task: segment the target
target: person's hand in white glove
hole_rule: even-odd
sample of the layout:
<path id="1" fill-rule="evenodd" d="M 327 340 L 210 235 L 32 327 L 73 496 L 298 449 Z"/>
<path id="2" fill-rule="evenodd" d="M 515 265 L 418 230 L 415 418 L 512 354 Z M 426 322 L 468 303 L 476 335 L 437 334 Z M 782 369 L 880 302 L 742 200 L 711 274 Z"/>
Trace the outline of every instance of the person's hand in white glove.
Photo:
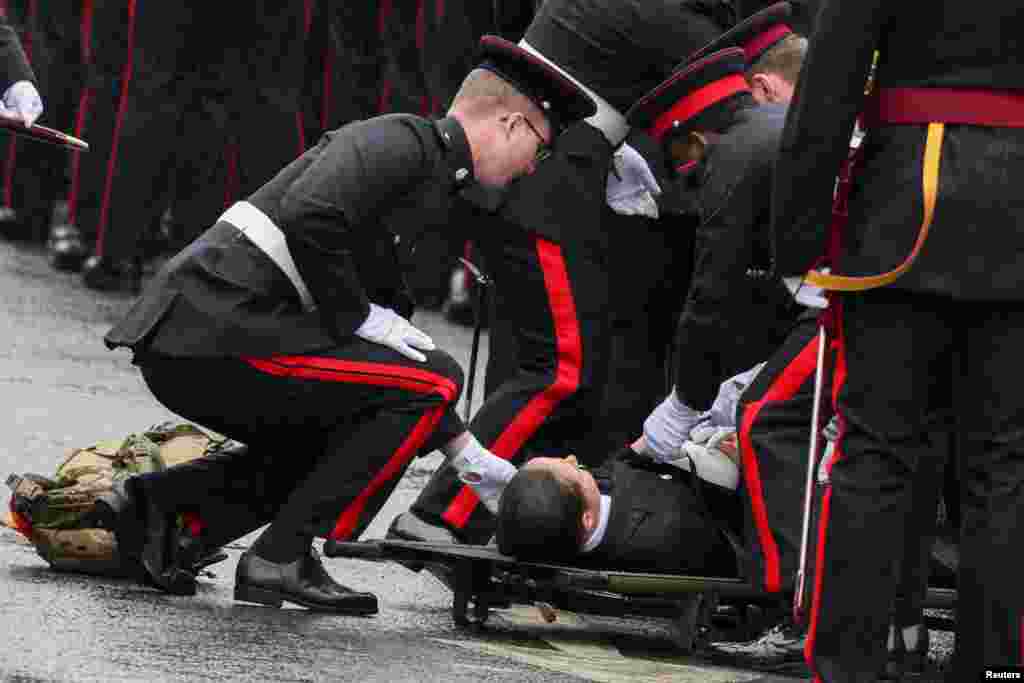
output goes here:
<path id="1" fill-rule="evenodd" d="M 823 289 L 805 282 L 802 277 L 799 276 L 783 277 L 783 283 L 796 302 L 809 308 L 824 309 L 828 307 L 828 300 L 825 296 Z M 821 271 L 827 275 L 830 271 L 826 268 Z"/>
<path id="2" fill-rule="evenodd" d="M 656 460 L 663 462 L 670 462 L 678 457 L 683 444 L 689 437 L 690 431 L 703 419 L 704 414 L 685 405 L 678 399 L 674 389 L 668 396 L 645 420 L 641 444 L 644 452 Z"/>
<path id="3" fill-rule="evenodd" d="M 6 90 L 0 100 L 0 116 L 12 119 L 19 119 L 25 123 L 26 127 L 31 127 L 43 112 L 43 105 L 41 97 L 37 89 L 31 82 L 22 80 L 15 83 Z"/>
<path id="4" fill-rule="evenodd" d="M 625 215 L 641 215 L 656 219 L 660 215 L 655 198 L 661 194 L 661 188 L 644 158 L 628 144 L 622 144 L 612 157 L 613 167 L 607 175 L 606 199 L 609 206 L 617 213 Z"/>
<path id="5" fill-rule="evenodd" d="M 733 490 L 738 487 L 740 470 L 740 458 L 735 429 L 731 427 L 717 427 L 709 425 L 701 425 L 692 430 L 689 441 L 684 443 L 681 453 L 688 457 L 680 457 L 676 464 L 682 468 L 689 470 L 692 463 L 698 477 L 727 489 Z"/>
<path id="6" fill-rule="evenodd" d="M 387 346 L 409 358 L 421 362 L 425 362 L 426 356 L 420 351 L 431 351 L 437 348 L 430 337 L 392 310 L 371 303 L 369 316 L 355 332 L 358 337 Z"/>

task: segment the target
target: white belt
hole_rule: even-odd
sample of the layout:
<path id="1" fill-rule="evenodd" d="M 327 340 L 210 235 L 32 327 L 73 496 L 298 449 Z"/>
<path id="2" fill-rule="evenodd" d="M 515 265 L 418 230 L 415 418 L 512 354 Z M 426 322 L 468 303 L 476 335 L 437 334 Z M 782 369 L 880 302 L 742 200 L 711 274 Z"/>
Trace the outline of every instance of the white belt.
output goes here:
<path id="1" fill-rule="evenodd" d="M 624 115 L 604 99 L 569 74 L 523 39 L 518 43 L 521 48 L 532 54 L 558 72 L 577 86 L 593 99 L 597 107 L 597 113 L 584 120 L 589 124 L 600 130 L 613 147 L 618 147 L 627 136 L 630 131 L 630 127 Z"/>
<path id="2" fill-rule="evenodd" d="M 290 254 L 284 234 L 265 213 L 249 202 L 241 201 L 231 206 L 220 216 L 219 220 L 229 223 L 241 232 L 273 261 L 292 283 L 300 297 L 303 307 L 307 311 L 316 310 L 316 305 Z"/>

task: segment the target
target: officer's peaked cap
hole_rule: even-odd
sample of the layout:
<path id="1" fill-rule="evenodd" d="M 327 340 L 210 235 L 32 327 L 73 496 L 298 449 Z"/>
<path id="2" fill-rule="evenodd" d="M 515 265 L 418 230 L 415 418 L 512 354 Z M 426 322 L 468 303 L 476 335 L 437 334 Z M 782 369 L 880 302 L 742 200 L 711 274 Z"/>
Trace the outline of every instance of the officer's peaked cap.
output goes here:
<path id="1" fill-rule="evenodd" d="M 691 61 L 726 48 L 738 47 L 744 50 L 748 68 L 754 64 L 763 54 L 794 32 L 789 24 L 792 14 L 792 5 L 788 2 L 778 2 L 752 15 L 699 50 L 688 58 Z"/>
<path id="2" fill-rule="evenodd" d="M 746 64 L 744 52 L 741 48 L 731 48 L 718 51 L 681 66 L 674 74 L 638 101 L 627 113 L 627 119 L 632 126 L 646 130 L 655 139 L 660 140 L 678 133 L 694 130 L 718 130 L 728 122 L 732 109 L 728 104 L 750 91 L 744 75 Z"/>
<path id="3" fill-rule="evenodd" d="M 560 129 L 593 115 L 597 110 L 595 102 L 581 88 L 540 58 L 512 42 L 493 35 L 484 35 L 480 42 L 481 62 L 478 67 L 489 70 L 508 82 L 537 105 L 547 116 L 553 128 Z"/>

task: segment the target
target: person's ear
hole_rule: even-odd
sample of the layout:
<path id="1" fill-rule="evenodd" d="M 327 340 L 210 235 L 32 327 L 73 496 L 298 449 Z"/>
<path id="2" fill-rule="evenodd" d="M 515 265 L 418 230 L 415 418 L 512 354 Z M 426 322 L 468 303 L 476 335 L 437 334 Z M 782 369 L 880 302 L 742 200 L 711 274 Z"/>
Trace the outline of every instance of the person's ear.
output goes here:
<path id="1" fill-rule="evenodd" d="M 587 538 L 592 531 L 596 528 L 598 520 L 597 515 L 594 511 L 585 508 L 581 516 L 581 523 L 584 536 L 581 542 Z"/>
<path id="2" fill-rule="evenodd" d="M 761 101 L 768 102 L 772 102 L 774 97 L 774 89 L 770 79 L 767 74 L 762 73 L 758 73 L 750 76 L 750 83 L 751 91 L 755 98 Z"/>

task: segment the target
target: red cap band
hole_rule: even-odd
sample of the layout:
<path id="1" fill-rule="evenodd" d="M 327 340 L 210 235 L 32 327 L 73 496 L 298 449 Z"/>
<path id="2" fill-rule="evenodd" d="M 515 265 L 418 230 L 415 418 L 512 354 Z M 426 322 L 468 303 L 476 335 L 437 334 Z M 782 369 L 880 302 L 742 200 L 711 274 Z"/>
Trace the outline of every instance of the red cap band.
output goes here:
<path id="1" fill-rule="evenodd" d="M 760 57 L 762 53 L 784 38 L 793 33 L 792 29 L 788 25 L 782 24 L 777 24 L 771 28 L 758 34 L 751 40 L 743 46 L 742 45 L 748 65 Z"/>
<path id="2" fill-rule="evenodd" d="M 680 100 L 668 110 L 656 118 L 650 130 L 651 136 L 660 141 L 666 132 L 673 127 L 675 122 L 684 122 L 715 104 L 728 97 L 743 92 L 748 92 L 749 88 L 744 77 L 737 74 L 733 74 L 720 79 L 692 92 Z"/>

